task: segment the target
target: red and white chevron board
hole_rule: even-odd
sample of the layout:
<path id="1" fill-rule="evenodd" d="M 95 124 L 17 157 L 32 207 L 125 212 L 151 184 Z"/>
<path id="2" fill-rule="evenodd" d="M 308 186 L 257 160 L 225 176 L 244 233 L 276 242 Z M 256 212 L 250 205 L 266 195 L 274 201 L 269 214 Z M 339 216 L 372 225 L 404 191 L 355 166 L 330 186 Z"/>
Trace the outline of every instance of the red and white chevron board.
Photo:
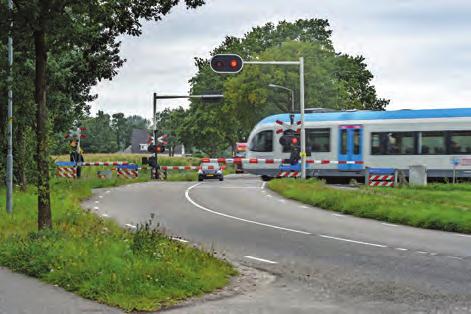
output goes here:
<path id="1" fill-rule="evenodd" d="M 56 176 L 59 177 L 72 178 L 76 178 L 77 174 L 77 169 L 74 167 L 57 167 L 56 170 Z"/>
<path id="2" fill-rule="evenodd" d="M 215 163 L 238 164 L 247 163 L 252 164 L 282 164 L 284 159 L 272 159 L 250 158 L 202 158 L 201 161 L 203 163 Z M 305 164 L 364 164 L 364 161 L 345 161 L 323 160 L 319 160 L 307 159 Z"/>
<path id="3" fill-rule="evenodd" d="M 198 170 L 201 168 L 198 166 L 161 166 L 161 170 L 165 171 L 176 170 L 185 170 L 189 171 Z"/>
<path id="4" fill-rule="evenodd" d="M 127 165 L 130 163 L 126 162 L 81 162 L 83 163 L 78 163 L 79 166 L 112 166 Z"/>
<path id="5" fill-rule="evenodd" d="M 395 175 L 370 175 L 369 177 L 369 181 L 393 181 L 395 177 L 393 176 Z"/>
<path id="6" fill-rule="evenodd" d="M 373 182 L 369 182 L 369 186 L 374 187 L 394 187 L 394 182 L 390 181 L 371 181 Z"/>
<path id="7" fill-rule="evenodd" d="M 278 173 L 277 177 L 282 178 L 287 178 L 300 177 L 301 175 L 302 174 L 298 172 L 282 171 Z"/>
<path id="8" fill-rule="evenodd" d="M 138 172 L 137 170 L 123 169 L 118 169 L 117 172 L 118 177 L 121 177 L 129 179 L 136 178 L 138 177 Z"/>

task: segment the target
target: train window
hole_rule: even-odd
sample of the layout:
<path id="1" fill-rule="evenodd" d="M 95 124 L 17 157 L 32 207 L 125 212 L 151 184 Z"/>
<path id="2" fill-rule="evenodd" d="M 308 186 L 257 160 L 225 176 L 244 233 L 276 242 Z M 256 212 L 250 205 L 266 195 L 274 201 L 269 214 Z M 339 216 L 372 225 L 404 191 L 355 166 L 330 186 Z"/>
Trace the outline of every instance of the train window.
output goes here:
<path id="1" fill-rule="evenodd" d="M 450 138 L 449 143 L 449 153 L 454 154 L 471 154 L 471 131 L 450 131 L 449 134 Z"/>
<path id="2" fill-rule="evenodd" d="M 360 154 L 360 131 L 359 129 L 355 129 L 354 131 L 353 138 L 354 146 L 354 150 L 353 154 L 357 155 Z"/>
<path id="3" fill-rule="evenodd" d="M 421 154 L 428 155 L 438 155 L 442 154 L 442 155 L 446 153 L 446 141 L 445 132 L 439 131 L 430 131 L 426 132 L 421 132 Z"/>
<path id="4" fill-rule="evenodd" d="M 251 151 L 258 152 L 272 152 L 273 150 L 273 131 L 269 130 L 265 131 L 263 131 L 256 134 L 254 138 L 252 140 L 249 148 Z"/>
<path id="5" fill-rule="evenodd" d="M 391 155 L 415 155 L 417 150 L 416 149 L 416 133 L 412 132 L 392 132 L 387 134 L 387 139 L 386 154 Z"/>
<path id="6" fill-rule="evenodd" d="M 371 136 L 371 154 L 374 155 L 380 155 L 384 154 L 385 148 L 385 142 L 386 134 L 382 133 L 372 133 Z"/>
<path id="7" fill-rule="evenodd" d="M 306 147 L 311 149 L 311 152 L 330 152 L 330 129 L 306 129 Z"/>
<path id="8" fill-rule="evenodd" d="M 341 153 L 342 155 L 346 155 L 347 153 L 347 146 L 348 146 L 347 142 L 348 138 L 347 135 L 347 131 L 346 129 L 342 129 L 341 132 Z"/>
<path id="9" fill-rule="evenodd" d="M 372 133 L 371 148 L 371 155 L 413 155 L 417 154 L 418 132 L 382 132 L 380 133 Z"/>

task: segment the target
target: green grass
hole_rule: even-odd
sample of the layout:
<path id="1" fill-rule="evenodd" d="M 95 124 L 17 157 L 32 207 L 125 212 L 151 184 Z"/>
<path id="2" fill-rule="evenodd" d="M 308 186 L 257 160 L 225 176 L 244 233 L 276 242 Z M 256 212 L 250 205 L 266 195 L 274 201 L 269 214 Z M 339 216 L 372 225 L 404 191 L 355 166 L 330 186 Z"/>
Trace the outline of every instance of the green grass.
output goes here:
<path id="1" fill-rule="evenodd" d="M 4 189 L 0 191 L 0 265 L 59 286 L 86 298 L 130 311 L 153 311 L 172 305 L 183 299 L 203 294 L 225 286 L 236 272 L 228 263 L 214 258 L 211 254 L 171 240 L 163 234 L 143 225 L 135 234 L 124 230 L 112 221 L 103 219 L 80 209 L 80 202 L 91 195 L 91 188 L 122 185 L 130 181 L 114 179 L 109 180 L 87 179 L 68 181 L 55 179 L 51 181 L 54 230 L 37 232 L 36 221 L 37 214 L 36 201 L 37 196 L 33 188 L 25 192 L 14 191 L 14 215 L 7 215 L 5 211 Z"/>
<path id="2" fill-rule="evenodd" d="M 357 216 L 424 228 L 471 234 L 471 184 L 459 184 L 455 185 L 445 184 L 433 184 L 423 187 L 378 188 L 362 187 L 357 190 L 341 190 L 330 187 L 320 181 L 314 180 L 303 181 L 291 179 L 270 181 L 268 187 L 286 197 L 308 204 L 326 209 Z"/>

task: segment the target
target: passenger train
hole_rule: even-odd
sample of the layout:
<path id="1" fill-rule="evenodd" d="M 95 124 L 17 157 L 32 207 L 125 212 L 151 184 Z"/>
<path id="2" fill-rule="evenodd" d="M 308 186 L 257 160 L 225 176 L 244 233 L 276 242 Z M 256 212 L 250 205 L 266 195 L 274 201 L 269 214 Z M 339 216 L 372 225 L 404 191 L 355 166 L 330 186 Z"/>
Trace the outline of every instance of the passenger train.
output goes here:
<path id="1" fill-rule="evenodd" d="M 317 112 L 305 114 L 306 150 L 311 152 L 309 159 L 339 161 L 363 161 L 363 164 L 317 164 L 308 166 L 307 177 L 364 177 L 368 168 L 391 168 L 402 170 L 407 177 L 409 166 L 422 165 L 426 167 L 428 178 L 439 178 L 452 177 L 454 171 L 456 177 L 471 178 L 471 109 L 465 108 L 455 109 L 406 110 L 390 111 L 363 111 Z M 279 141 L 282 134 L 277 134 L 277 120 L 290 125 L 290 114 L 280 114 L 267 117 L 258 123 L 252 131 L 248 139 L 247 158 L 274 159 L 288 159 L 290 155 L 289 151 L 284 151 Z M 260 175 L 265 179 L 276 177 L 279 172 L 279 164 L 255 164 L 245 163 L 243 169 L 247 172 Z M 300 114 L 295 114 L 295 121 L 300 120 Z"/>

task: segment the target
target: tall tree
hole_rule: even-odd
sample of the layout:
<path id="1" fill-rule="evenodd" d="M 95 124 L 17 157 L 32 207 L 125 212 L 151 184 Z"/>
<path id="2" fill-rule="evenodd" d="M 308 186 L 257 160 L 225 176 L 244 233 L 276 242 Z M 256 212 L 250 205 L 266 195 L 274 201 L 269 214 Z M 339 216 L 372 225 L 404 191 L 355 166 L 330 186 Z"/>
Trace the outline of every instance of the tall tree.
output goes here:
<path id="1" fill-rule="evenodd" d="M 141 20 L 159 20 L 181 1 L 177 0 L 128 0 L 80 1 L 58 0 L 14 0 L 14 12 L 13 19 L 18 33 L 27 34 L 31 37 L 34 48 L 35 76 L 35 89 L 34 96 L 36 111 L 36 123 L 35 127 L 37 139 L 38 199 L 38 229 L 50 228 L 52 224 L 51 214 L 48 163 L 48 141 L 49 125 L 47 100 L 48 76 L 48 53 L 53 50 L 79 54 L 81 61 L 78 65 L 87 68 L 94 68 L 104 60 L 107 65 L 104 72 L 98 76 L 84 77 L 81 83 L 88 87 L 96 83 L 97 79 L 108 79 L 116 75 L 116 69 L 124 62 L 119 56 L 119 45 L 118 36 L 125 34 L 136 36 L 141 35 Z M 188 7 L 195 7 L 204 4 L 204 0 L 184 0 Z M 4 3 L 1 4 L 3 15 L 0 20 L 8 20 Z M 88 91 L 85 87 L 86 97 Z"/>
<path id="2" fill-rule="evenodd" d="M 389 101 L 378 97 L 375 88 L 371 83 L 373 76 L 367 68 L 364 58 L 360 56 L 354 57 L 336 52 L 331 41 L 331 31 L 327 20 L 319 19 L 310 19 L 306 20 L 298 20 L 292 23 L 283 21 L 276 25 L 270 23 L 253 29 L 241 38 L 229 36 L 210 54 L 227 53 L 237 53 L 247 60 L 297 60 L 304 55 L 306 62 L 306 106 L 311 107 L 324 107 L 336 109 L 368 109 L 383 110 Z M 196 94 L 211 91 L 224 92 L 225 96 L 223 105 L 212 107 L 203 106 L 198 102 L 192 101 L 188 121 L 194 120 L 186 124 L 193 132 L 186 132 L 199 141 L 205 133 L 212 137 L 211 146 L 224 147 L 244 139 L 256 123 L 264 116 L 284 111 L 289 101 L 288 94 L 269 89 L 267 85 L 271 83 L 286 86 L 296 91 L 296 102 L 299 102 L 299 76 L 297 67 L 246 66 L 242 73 L 236 76 L 216 74 L 209 68 L 209 59 L 195 58 L 195 64 L 198 70 L 196 74 L 190 81 L 192 92 Z M 206 133 L 208 129 L 192 127 L 197 122 L 210 128 L 217 126 L 215 132 Z M 212 110 L 211 114 L 204 113 L 205 110 Z M 220 121 L 226 122 L 220 125 Z M 196 121 L 195 117 L 201 120 Z"/>

